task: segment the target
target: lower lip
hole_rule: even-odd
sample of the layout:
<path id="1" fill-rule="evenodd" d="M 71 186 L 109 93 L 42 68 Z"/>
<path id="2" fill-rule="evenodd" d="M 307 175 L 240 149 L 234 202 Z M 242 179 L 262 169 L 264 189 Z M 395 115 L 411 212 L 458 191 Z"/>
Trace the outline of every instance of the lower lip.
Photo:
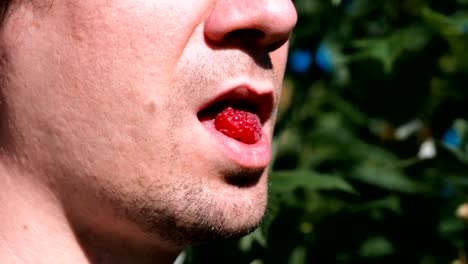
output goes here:
<path id="1" fill-rule="evenodd" d="M 246 168 L 263 168 L 267 167 L 271 159 L 271 146 L 270 141 L 267 136 L 263 134 L 260 140 L 253 144 L 246 144 L 235 139 L 231 138 L 216 130 L 214 127 L 213 121 L 202 121 L 203 124 L 207 129 L 213 137 L 213 140 L 221 145 L 226 155 L 230 158 L 236 163 L 240 166 Z"/>

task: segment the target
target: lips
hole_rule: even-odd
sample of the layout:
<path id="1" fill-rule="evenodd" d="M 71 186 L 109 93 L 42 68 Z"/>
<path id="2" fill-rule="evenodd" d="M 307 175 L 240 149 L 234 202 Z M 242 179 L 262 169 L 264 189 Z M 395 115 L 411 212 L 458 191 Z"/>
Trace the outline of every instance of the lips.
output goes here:
<path id="1" fill-rule="evenodd" d="M 205 127 L 211 135 L 211 137 L 220 147 L 226 156 L 243 168 L 265 168 L 271 160 L 271 147 L 270 138 L 268 135 L 268 130 L 265 125 L 272 115 L 274 100 L 272 89 L 262 93 L 260 93 L 248 86 L 238 86 L 208 101 L 202 106 L 197 114 L 198 119 Z M 239 137 L 233 136 L 233 133 L 227 133 L 215 125 L 217 118 L 219 122 L 219 116 L 227 110 L 225 109 L 234 109 L 246 118 L 255 116 L 255 127 L 259 137 L 252 141 L 245 142 L 245 136 Z M 239 120 L 242 121 L 250 121 L 248 120 Z"/>

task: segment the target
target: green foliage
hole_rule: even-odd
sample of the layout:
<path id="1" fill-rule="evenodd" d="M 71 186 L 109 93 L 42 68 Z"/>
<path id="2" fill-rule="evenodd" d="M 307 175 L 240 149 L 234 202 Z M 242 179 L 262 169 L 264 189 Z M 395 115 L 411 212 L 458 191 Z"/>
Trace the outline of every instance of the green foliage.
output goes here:
<path id="1" fill-rule="evenodd" d="M 300 20 L 292 37 L 290 62 L 284 86 L 277 128 L 275 133 L 274 158 L 270 175 L 270 205 L 262 227 L 253 233 L 239 240 L 216 243 L 194 248 L 189 252 L 191 263 L 361 263 L 466 263 L 468 228 L 468 120 L 468 0 L 431 0 L 295 0 Z M 312 64 L 299 64 L 305 55 L 310 57 Z"/>

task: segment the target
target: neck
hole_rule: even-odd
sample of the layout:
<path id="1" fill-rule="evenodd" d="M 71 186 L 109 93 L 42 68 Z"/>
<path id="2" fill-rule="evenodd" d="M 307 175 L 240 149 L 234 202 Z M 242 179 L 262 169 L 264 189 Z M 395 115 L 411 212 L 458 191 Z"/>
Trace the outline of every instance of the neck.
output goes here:
<path id="1" fill-rule="evenodd" d="M 64 203 L 44 185 L 39 184 L 37 179 L 26 173 L 22 173 L 14 166 L 9 165 L 0 159 L 0 185 L 3 189 L 0 193 L 0 263 L 36 264 L 49 263 L 87 264 L 128 263 L 172 263 L 179 251 L 160 250 L 154 243 L 137 243 L 128 236 L 127 232 L 119 232 L 118 226 L 112 228 L 113 222 L 107 222 L 94 225 L 100 219 L 91 219 L 88 225 L 77 226 L 78 220 L 70 219 L 70 215 L 66 213 Z"/>

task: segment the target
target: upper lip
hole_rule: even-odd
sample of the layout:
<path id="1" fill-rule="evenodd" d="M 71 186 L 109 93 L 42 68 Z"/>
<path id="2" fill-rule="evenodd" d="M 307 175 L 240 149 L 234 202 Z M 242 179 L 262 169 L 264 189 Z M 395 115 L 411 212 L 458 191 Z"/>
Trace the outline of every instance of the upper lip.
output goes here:
<path id="1" fill-rule="evenodd" d="M 262 124 L 269 120 L 272 114 L 275 102 L 275 96 L 272 88 L 262 89 L 256 89 L 254 86 L 246 84 L 241 84 L 221 93 L 209 100 L 201 106 L 198 112 L 198 118 L 214 118 L 214 115 L 220 112 L 224 107 L 229 106 L 254 113 L 258 115 Z"/>

